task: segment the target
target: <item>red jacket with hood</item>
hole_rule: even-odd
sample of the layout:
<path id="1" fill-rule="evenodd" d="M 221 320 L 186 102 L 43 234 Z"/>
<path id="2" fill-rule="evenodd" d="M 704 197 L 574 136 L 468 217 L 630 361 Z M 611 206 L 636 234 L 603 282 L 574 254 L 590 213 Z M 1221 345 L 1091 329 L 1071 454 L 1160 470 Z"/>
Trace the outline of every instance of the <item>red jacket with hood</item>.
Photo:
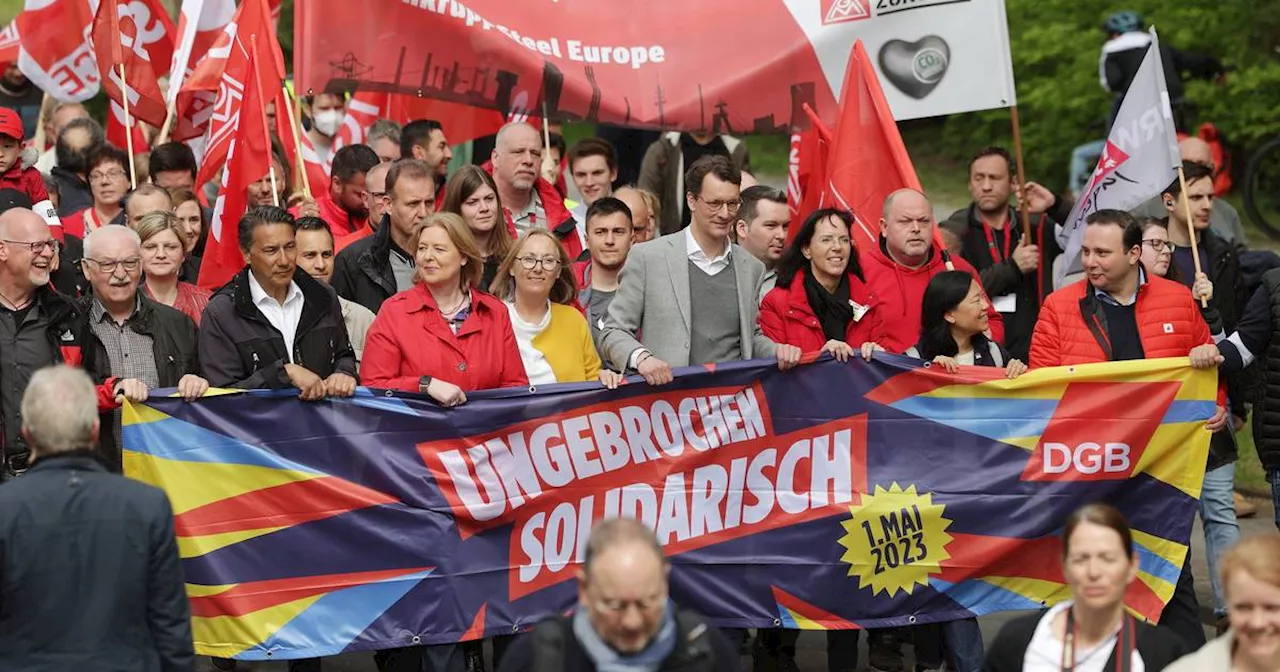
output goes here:
<path id="1" fill-rule="evenodd" d="M 798 346 L 805 353 L 820 351 L 828 341 L 815 313 L 810 305 L 804 285 L 804 271 L 796 272 L 789 287 L 776 287 L 767 294 L 761 303 L 758 320 L 763 334 L 776 343 Z M 881 312 L 883 307 L 876 305 L 865 283 L 854 275 L 849 274 L 850 300 L 871 309 L 859 320 L 849 322 L 843 341 L 856 349 L 868 341 L 880 342 L 882 338 Z"/>
<path id="2" fill-rule="evenodd" d="M 859 250 L 859 259 L 873 303 L 879 311 L 884 337 L 879 344 L 891 352 L 901 353 L 919 341 L 921 329 L 923 295 L 930 280 L 936 275 L 948 269 L 940 256 L 933 253 L 925 264 L 915 269 L 907 269 L 893 261 L 884 250 L 884 240 L 876 248 Z M 988 305 L 989 326 L 993 340 L 1002 344 L 1004 340 L 1004 326 L 1000 313 Z M 953 256 L 952 261 L 956 270 L 967 272 L 980 284 L 979 275 L 971 265 L 958 256 Z"/>
<path id="3" fill-rule="evenodd" d="M 553 232 L 564 247 L 570 260 L 577 261 L 586 248 L 578 233 L 576 222 L 564 203 L 564 199 L 552 184 L 543 178 L 538 177 L 534 187 L 547 217 L 546 228 Z M 504 214 L 510 233 L 514 239 L 518 234 L 510 210 L 504 206 Z M 493 176 L 493 166 L 491 161 L 483 164 L 482 168 Z"/>

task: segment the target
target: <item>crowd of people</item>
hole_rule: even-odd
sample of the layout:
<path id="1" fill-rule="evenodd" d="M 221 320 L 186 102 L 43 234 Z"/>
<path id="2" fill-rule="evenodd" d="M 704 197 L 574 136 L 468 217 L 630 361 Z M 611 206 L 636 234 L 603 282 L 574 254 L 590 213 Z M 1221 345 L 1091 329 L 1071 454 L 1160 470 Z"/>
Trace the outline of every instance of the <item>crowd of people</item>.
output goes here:
<path id="1" fill-rule="evenodd" d="M 864 221 L 880 220 L 877 245 L 856 243 L 853 213 L 833 208 L 802 214 L 795 232 L 785 193 L 754 182 L 744 142 L 729 136 L 673 132 L 625 153 L 600 136 L 553 148 L 527 123 L 506 124 L 476 165 L 454 166 L 445 128 L 437 121 L 377 122 L 366 140 L 331 153 L 332 173 L 311 181 L 318 197 L 297 193 L 285 154 L 273 151 L 273 172 L 252 184 L 234 234 L 245 265 L 220 289 L 196 286 L 209 240 L 208 186 L 195 183 L 199 165 L 189 146 L 175 142 L 155 146 L 135 189 L 128 176 L 142 164 L 104 141 L 102 127 L 77 104 L 58 104 L 43 116 L 53 152 L 23 157 L 24 125 L 16 112 L 1 109 L 0 158 L 0 482 L 0 499 L 42 488 L 49 497 L 72 497 L 74 479 L 107 484 L 106 472 L 121 470 L 121 404 L 169 387 L 194 400 L 211 387 L 295 389 L 303 401 L 353 395 L 358 385 L 420 393 L 446 407 L 463 406 L 475 390 L 593 381 L 613 389 L 630 376 L 656 387 L 670 383 L 682 367 L 769 358 L 784 372 L 816 352 L 844 361 L 885 351 L 927 360 L 952 373 L 961 365 L 997 367 L 1013 378 L 1030 368 L 1163 357 L 1190 357 L 1193 367 L 1221 368 L 1222 382 L 1200 508 L 1221 638 L 1206 647 L 1188 558 L 1158 630 L 1124 617 L 1120 596 L 1137 569 L 1131 536 L 1119 513 L 1102 504 L 1079 511 L 1064 532 L 1064 569 L 1076 601 L 1010 626 L 988 653 L 976 620 L 868 633 L 870 665 L 884 672 L 904 670 L 903 641 L 913 641 L 921 669 L 1050 669 L 1069 654 L 1080 669 L 1100 669 L 1109 652 L 1129 651 L 1142 664 L 1124 669 L 1159 669 L 1182 653 L 1243 662 L 1277 654 L 1258 643 L 1280 606 L 1274 550 L 1277 540 L 1241 542 L 1232 495 L 1235 436 L 1253 402 L 1255 439 L 1280 501 L 1280 410 L 1280 272 L 1265 274 L 1251 294 L 1242 278 L 1243 234 L 1224 225 L 1202 141 L 1183 141 L 1185 189 L 1175 180 L 1143 214 L 1101 209 L 1088 217 L 1083 237 L 1083 279 L 1054 288 L 1068 200 L 1035 183 L 1015 184 L 1009 152 L 995 146 L 978 151 L 968 167 L 972 203 L 937 225 L 928 196 L 907 188 L 888 195 L 879 213 L 858 213 Z M 795 669 L 795 631 L 715 630 L 667 602 L 665 560 L 650 533 L 617 520 L 595 530 L 581 579 L 582 611 L 557 626 L 563 667 L 613 670 L 736 669 L 730 654 L 750 650 L 758 671 Z M 485 666 L 479 647 L 443 645 L 378 651 L 379 669 L 478 672 Z M 23 669 L 49 669 L 84 652 L 55 637 L 21 637 L 22 629 L 0 632 L 0 659 Z M 0 622 L 32 613 L 11 578 L 32 548 L 0 538 Z M 330 148 L 342 97 L 323 93 L 308 101 L 312 145 Z M 495 642 L 494 666 L 520 670 L 541 659 L 542 628 L 520 642 Z M 97 411 L 63 433 L 39 407 L 87 391 Z M 142 637 L 158 662 L 118 669 L 181 669 L 190 665 L 189 629 L 186 643 Z M 828 633 L 829 671 L 852 672 L 858 665 L 858 631 Z M 186 615 L 171 598 L 162 608 L 170 636 Z M 1248 393 L 1249 372 L 1266 371 L 1258 396 Z M 0 503 L 0 535 L 19 514 Z M 320 670 L 321 660 L 291 661 L 290 670 Z M 153 557 L 177 562 L 171 539 Z M 1018 199 L 1030 213 L 1029 227 L 1019 224 Z M 619 174 L 639 175 L 637 184 L 618 184 Z"/>

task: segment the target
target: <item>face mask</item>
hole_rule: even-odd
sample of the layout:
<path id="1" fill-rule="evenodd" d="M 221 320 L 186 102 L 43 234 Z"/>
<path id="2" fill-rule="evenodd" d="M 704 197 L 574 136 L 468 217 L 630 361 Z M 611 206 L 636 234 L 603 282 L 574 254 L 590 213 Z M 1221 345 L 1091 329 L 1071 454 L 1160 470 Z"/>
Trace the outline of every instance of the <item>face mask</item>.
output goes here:
<path id="1" fill-rule="evenodd" d="M 322 134 L 326 136 L 331 137 L 335 135 L 340 126 L 344 116 L 341 110 L 325 110 L 314 115 L 313 122 L 316 129 Z"/>

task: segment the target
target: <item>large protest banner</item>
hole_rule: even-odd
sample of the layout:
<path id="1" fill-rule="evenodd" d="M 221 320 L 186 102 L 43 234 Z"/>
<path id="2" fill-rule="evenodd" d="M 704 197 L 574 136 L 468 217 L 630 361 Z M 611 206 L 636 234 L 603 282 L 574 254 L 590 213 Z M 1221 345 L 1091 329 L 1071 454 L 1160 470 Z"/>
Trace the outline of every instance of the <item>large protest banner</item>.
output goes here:
<path id="1" fill-rule="evenodd" d="M 967 368 L 954 376 L 901 356 L 841 364 L 827 358 L 783 374 L 769 361 L 688 370 L 662 389 L 632 382 L 613 392 L 591 383 L 477 393 L 462 407 L 447 410 L 416 396 L 363 390 L 353 399 L 305 403 L 292 391 L 229 393 L 190 403 L 163 397 L 124 409 L 126 473 L 166 489 L 173 504 L 199 653 L 248 659 L 306 657 L 393 646 L 450 642 L 515 632 L 575 602 L 574 578 L 592 522 L 607 516 L 637 516 L 655 529 L 673 563 L 673 597 L 725 625 L 745 627 L 863 628 L 939 621 L 1002 610 L 1036 608 L 1064 598 L 1057 534 L 1066 515 L 1082 504 L 1102 500 L 1117 504 L 1133 522 L 1141 572 L 1126 596 L 1134 612 L 1155 620 L 1170 597 L 1186 552 L 1210 438 L 1203 424 L 1214 412 L 1217 378 L 1180 358 L 1039 370 L 1008 382 L 1000 370 Z"/>
<path id="2" fill-rule="evenodd" d="M 849 53 L 858 38 L 873 57 L 895 117 L 900 120 L 1009 106 L 1015 102 L 1004 0 L 759 0 L 746 4 L 728 0 L 651 0 L 645 3 L 482 0 L 402 0 L 379 3 L 377 9 L 343 0 L 311 0 L 297 5 L 294 72 L 303 92 L 353 88 L 404 93 L 498 110 L 505 114 L 540 116 L 544 101 L 551 119 L 730 133 L 784 133 L 809 124 L 801 105 L 808 102 L 828 124 L 832 123 Z"/>

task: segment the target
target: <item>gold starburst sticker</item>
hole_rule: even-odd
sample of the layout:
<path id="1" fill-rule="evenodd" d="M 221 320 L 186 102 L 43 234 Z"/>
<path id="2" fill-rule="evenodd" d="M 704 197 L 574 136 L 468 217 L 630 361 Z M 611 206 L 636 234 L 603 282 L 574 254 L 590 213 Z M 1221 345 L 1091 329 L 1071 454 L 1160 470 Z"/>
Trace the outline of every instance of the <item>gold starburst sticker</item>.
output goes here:
<path id="1" fill-rule="evenodd" d="M 932 503 L 932 494 L 918 494 L 913 484 L 904 491 L 895 481 L 888 490 L 877 484 L 873 493 L 864 494 L 859 505 L 850 507 L 852 517 L 841 524 L 847 533 L 838 541 L 846 550 L 840 559 L 850 565 L 849 576 L 859 577 L 859 587 L 871 587 L 875 595 L 884 591 L 892 598 L 901 590 L 911 595 L 916 585 L 927 586 L 930 574 L 939 573 L 941 563 L 951 557 L 945 548 L 953 539 L 946 531 L 952 522 L 943 516 L 945 505 Z"/>

